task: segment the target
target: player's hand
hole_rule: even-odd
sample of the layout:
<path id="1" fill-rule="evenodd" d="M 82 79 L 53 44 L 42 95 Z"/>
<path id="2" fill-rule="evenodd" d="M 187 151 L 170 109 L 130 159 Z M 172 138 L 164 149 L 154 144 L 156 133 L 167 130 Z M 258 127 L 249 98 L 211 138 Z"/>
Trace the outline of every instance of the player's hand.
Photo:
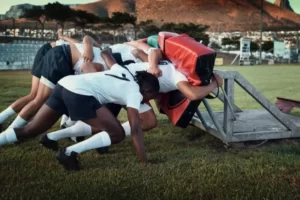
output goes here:
<path id="1" fill-rule="evenodd" d="M 157 77 L 163 76 L 162 75 L 162 71 L 160 69 L 151 67 L 148 69 L 148 73 L 150 73 Z"/>
<path id="2" fill-rule="evenodd" d="M 85 48 L 83 55 L 84 61 L 85 62 L 92 62 L 94 58 L 93 48 L 91 47 L 89 48 Z"/>
<path id="3" fill-rule="evenodd" d="M 223 79 L 220 75 L 216 74 L 214 74 L 213 81 L 217 82 L 219 84 L 217 84 L 220 88 L 223 84 Z"/>

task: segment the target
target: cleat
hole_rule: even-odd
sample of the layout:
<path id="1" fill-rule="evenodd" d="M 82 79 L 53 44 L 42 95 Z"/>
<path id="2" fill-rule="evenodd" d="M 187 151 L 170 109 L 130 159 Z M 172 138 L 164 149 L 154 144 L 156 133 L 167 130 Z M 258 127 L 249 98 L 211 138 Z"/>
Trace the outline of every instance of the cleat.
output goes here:
<path id="1" fill-rule="evenodd" d="M 51 140 L 47 137 L 47 134 L 43 135 L 40 139 L 40 144 L 47 148 L 48 149 L 55 151 L 59 150 L 58 149 L 58 145 L 57 141 Z"/>
<path id="2" fill-rule="evenodd" d="M 56 155 L 56 158 L 63 167 L 67 170 L 79 171 L 80 170 L 79 166 L 79 162 L 77 157 L 78 153 L 74 152 L 71 152 L 71 155 L 69 156 L 65 154 L 66 149 L 64 148 L 58 151 Z"/>
<path id="3" fill-rule="evenodd" d="M 108 153 L 109 148 L 107 147 L 103 147 L 101 148 L 97 148 L 96 151 L 100 154 L 108 154 L 109 152 Z"/>

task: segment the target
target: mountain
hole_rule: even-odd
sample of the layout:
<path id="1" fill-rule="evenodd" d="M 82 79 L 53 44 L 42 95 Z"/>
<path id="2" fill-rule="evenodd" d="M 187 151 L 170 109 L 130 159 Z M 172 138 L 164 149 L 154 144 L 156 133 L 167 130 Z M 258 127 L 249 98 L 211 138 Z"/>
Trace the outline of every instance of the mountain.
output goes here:
<path id="1" fill-rule="evenodd" d="M 135 14 L 135 0 L 102 0 L 95 2 L 81 5 L 73 8 L 73 9 L 78 10 L 84 10 L 88 12 L 93 13 L 101 17 L 105 17 L 110 16 L 113 12 L 117 12 L 117 11 L 121 12 L 125 12 Z"/>
<path id="2" fill-rule="evenodd" d="M 139 21 L 144 21 L 148 19 L 151 19 L 158 24 L 161 24 L 169 22 L 173 22 L 177 23 L 181 22 L 186 23 L 193 22 L 191 23 L 205 24 L 210 25 L 211 30 L 229 31 L 242 30 L 258 30 L 260 21 L 260 0 L 183 0 L 136 0 L 136 12 Z M 264 1 L 264 9 L 263 20 L 265 28 L 269 28 L 269 29 L 278 27 L 283 28 L 291 28 L 300 27 L 300 15 L 297 14 L 287 9 L 281 8 L 271 3 Z"/>
<path id="3" fill-rule="evenodd" d="M 255 31 L 259 30 L 260 16 L 260 0 L 101 0 L 91 3 L 72 7 L 77 10 L 85 10 L 101 17 L 106 17 L 117 11 L 131 13 L 137 16 L 138 21 L 145 21 L 151 19 L 157 25 L 171 22 L 178 23 L 187 23 L 204 24 L 210 26 L 210 31 Z M 274 4 L 264 1 L 264 10 L 263 14 L 264 30 L 287 29 L 300 29 L 300 16 L 283 6 L 280 7 Z M 16 6 L 11 8 L 11 13 L 19 15 L 21 9 L 25 6 Z M 280 2 L 286 4 L 287 1 L 281 0 Z"/>
<path id="4" fill-rule="evenodd" d="M 138 21 L 145 21 L 149 19 L 153 20 L 156 25 L 172 22 L 177 23 L 181 22 L 186 23 L 205 24 L 210 26 L 210 30 L 218 31 L 245 31 L 258 30 L 260 21 L 260 0 L 101 0 L 97 2 L 81 5 L 73 9 L 79 9 L 94 13 L 101 17 L 105 17 L 116 11 L 125 12 L 136 14 Z M 280 29 L 294 29 L 300 26 L 300 15 L 299 15 L 284 7 L 280 7 L 274 4 L 265 1 L 263 19 L 265 30 Z M 281 0 L 287 5 L 287 1 Z"/>
<path id="5" fill-rule="evenodd" d="M 282 8 L 285 8 L 293 12 L 294 12 L 294 11 L 290 5 L 290 4 L 289 0 L 276 0 L 274 4 Z"/>
<path id="6" fill-rule="evenodd" d="M 23 13 L 25 8 L 26 9 L 32 8 L 33 5 L 29 4 L 21 4 L 17 5 L 11 6 L 9 10 L 4 14 L 4 18 L 19 18 L 19 15 L 20 17 Z"/>

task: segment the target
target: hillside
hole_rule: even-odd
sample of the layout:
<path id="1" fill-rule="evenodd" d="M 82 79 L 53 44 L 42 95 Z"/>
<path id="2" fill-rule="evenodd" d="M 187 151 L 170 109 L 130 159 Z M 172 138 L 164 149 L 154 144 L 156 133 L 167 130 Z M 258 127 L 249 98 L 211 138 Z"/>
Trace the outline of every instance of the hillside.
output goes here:
<path id="1" fill-rule="evenodd" d="M 160 24 L 168 22 L 182 22 L 187 23 L 189 22 L 210 25 L 211 29 L 223 31 L 248 30 L 256 30 L 259 28 L 260 16 L 260 0 L 186 0 L 183 5 L 182 0 L 136 0 L 136 10 L 139 22 L 149 19 L 153 19 L 156 23 Z M 295 27 L 300 24 L 300 16 L 286 9 L 281 8 L 273 4 L 264 1 L 264 21 L 265 27 Z"/>
<path id="2" fill-rule="evenodd" d="M 116 11 L 135 13 L 139 21 L 143 21 L 151 19 L 158 25 L 170 22 L 180 23 L 181 22 L 186 23 L 190 22 L 200 24 L 205 24 L 209 25 L 211 30 L 229 31 L 242 30 L 259 30 L 260 14 L 260 0 L 102 0 L 96 2 L 78 6 L 74 8 L 88 11 L 103 17 L 107 16 Z M 264 28 L 271 30 L 275 28 L 291 28 L 300 27 L 300 15 L 297 14 L 289 10 L 267 2 L 264 2 Z"/>
<path id="3" fill-rule="evenodd" d="M 168 22 L 190 22 L 210 25 L 212 29 L 218 29 L 222 31 L 229 30 L 233 31 L 236 30 L 246 29 L 250 30 L 253 29 L 257 30 L 259 26 L 260 16 L 260 0 L 186 0 L 183 5 L 182 0 L 136 0 L 136 10 L 139 21 L 143 21 L 149 19 L 153 19 L 156 23 L 160 24 Z M 295 27 L 295 24 L 300 24 L 300 16 L 286 9 L 280 8 L 273 4 L 264 1 L 264 21 L 265 25 L 270 27 L 287 26 L 287 25 Z"/>
<path id="4" fill-rule="evenodd" d="M 122 12 L 135 13 L 135 0 L 102 0 L 95 2 L 81 5 L 73 8 L 73 9 L 78 10 L 84 10 L 95 14 L 101 17 L 106 17 L 111 15 L 111 13 L 119 11 Z"/>
<path id="5" fill-rule="evenodd" d="M 80 5 L 72 8 L 79 10 L 85 10 L 101 17 L 106 17 L 117 11 L 136 14 L 138 21 L 145 21 L 151 18 L 157 26 L 169 22 L 179 23 L 181 22 L 186 23 L 205 24 L 210 26 L 210 31 L 255 31 L 259 30 L 260 22 L 260 0 L 102 0 L 91 3 Z M 264 4 L 264 30 L 300 29 L 300 15 L 297 14 L 289 10 L 270 3 L 265 1 Z M 0 24 L 4 24 L 3 20 Z"/>

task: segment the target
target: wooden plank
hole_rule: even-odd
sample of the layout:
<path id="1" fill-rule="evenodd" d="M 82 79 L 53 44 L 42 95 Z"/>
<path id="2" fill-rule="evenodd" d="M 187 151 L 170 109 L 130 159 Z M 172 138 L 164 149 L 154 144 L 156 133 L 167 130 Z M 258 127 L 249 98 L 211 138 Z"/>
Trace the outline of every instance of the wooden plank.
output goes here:
<path id="1" fill-rule="evenodd" d="M 223 122 L 224 132 L 226 133 L 227 137 L 231 137 L 233 132 L 233 125 L 234 121 L 233 118 L 233 114 L 230 109 L 228 104 L 233 105 L 234 103 L 234 79 L 225 79 L 225 83 L 224 88 L 225 86 L 225 93 L 227 94 L 228 100 L 226 97 L 224 100 L 224 118 Z"/>

